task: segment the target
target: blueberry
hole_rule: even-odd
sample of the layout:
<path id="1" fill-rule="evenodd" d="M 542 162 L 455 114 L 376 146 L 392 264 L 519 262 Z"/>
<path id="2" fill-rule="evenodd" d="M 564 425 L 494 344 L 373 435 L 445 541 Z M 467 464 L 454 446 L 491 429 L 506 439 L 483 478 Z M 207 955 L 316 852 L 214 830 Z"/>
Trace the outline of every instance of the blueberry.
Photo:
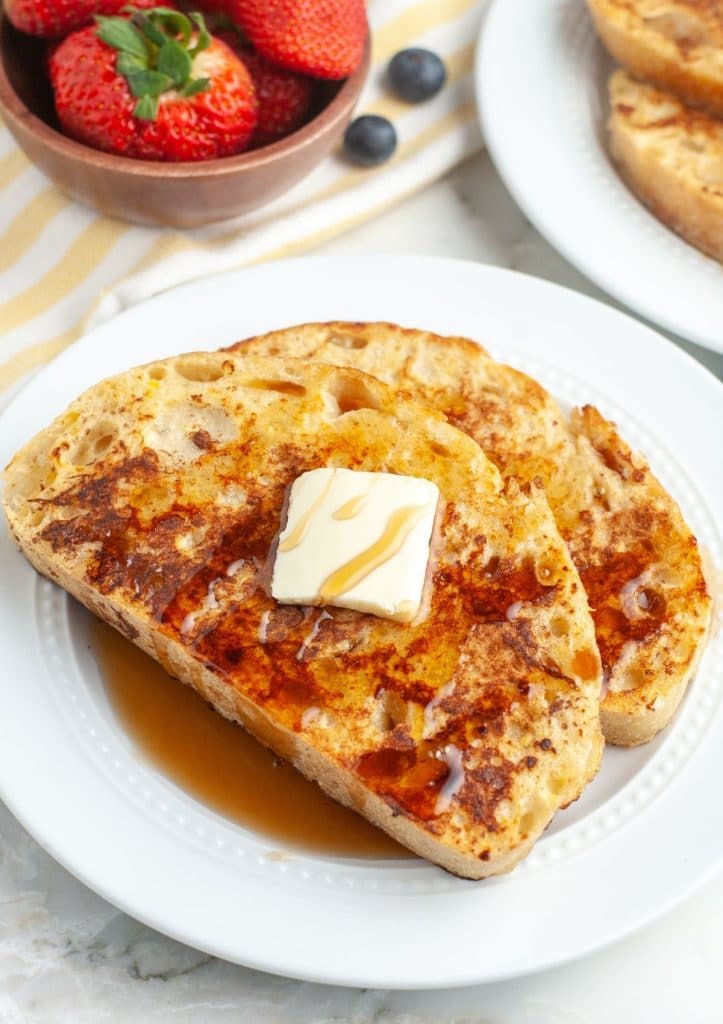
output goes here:
<path id="1" fill-rule="evenodd" d="M 344 146 L 346 154 L 353 162 L 365 166 L 374 166 L 384 162 L 396 151 L 397 137 L 393 124 L 387 119 L 377 115 L 364 115 L 354 120 L 345 131 Z"/>
<path id="2" fill-rule="evenodd" d="M 446 69 L 444 63 L 434 52 L 421 48 L 410 48 L 398 52 L 392 59 L 388 68 L 388 76 L 391 86 L 402 99 L 412 103 L 420 102 L 430 98 L 440 90 L 446 79 Z"/>

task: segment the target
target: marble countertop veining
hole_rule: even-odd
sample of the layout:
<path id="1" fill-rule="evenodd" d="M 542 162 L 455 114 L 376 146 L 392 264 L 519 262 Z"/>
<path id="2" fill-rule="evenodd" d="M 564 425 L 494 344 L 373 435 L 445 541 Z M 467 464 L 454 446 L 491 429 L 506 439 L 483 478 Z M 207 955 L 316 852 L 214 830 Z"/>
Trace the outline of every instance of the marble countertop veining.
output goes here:
<path id="1" fill-rule="evenodd" d="M 41 850 L 0 803 L 0 1024 L 137 1024 L 153 1022 L 180 1024 L 527 1024 L 636 1024 L 719 1023 L 723 1005 L 723 873 L 716 876 L 683 904 L 637 934 L 583 960 L 527 978 L 481 987 L 426 993 L 342 989 L 291 981 L 228 964 L 179 944 L 130 919 L 82 885 Z M 324 252 L 368 251 L 425 253 L 494 263 L 533 273 L 600 298 L 605 297 L 548 246 L 519 212 L 485 156 L 480 154 L 440 182 L 380 218 L 323 247 Z M 717 374 L 723 376 L 723 357 L 686 343 L 685 348 Z"/>

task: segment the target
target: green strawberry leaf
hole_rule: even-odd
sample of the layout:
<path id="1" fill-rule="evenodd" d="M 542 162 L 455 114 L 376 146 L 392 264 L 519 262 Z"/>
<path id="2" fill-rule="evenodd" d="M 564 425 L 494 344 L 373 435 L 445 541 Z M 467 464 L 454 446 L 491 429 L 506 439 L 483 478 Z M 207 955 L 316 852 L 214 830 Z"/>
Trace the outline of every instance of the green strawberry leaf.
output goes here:
<path id="1" fill-rule="evenodd" d="M 182 44 L 185 48 L 190 40 L 192 33 L 192 26 L 187 16 L 181 12 L 166 8 L 154 8 L 149 12 L 153 17 L 154 23 L 160 25 L 167 36 L 182 36 Z"/>
<path id="2" fill-rule="evenodd" d="M 167 75 L 155 70 L 145 70 L 135 72 L 127 77 L 128 83 L 134 96 L 142 98 L 147 95 L 154 97 L 158 97 L 161 93 L 172 87 L 173 83 L 172 79 Z"/>
<path id="3" fill-rule="evenodd" d="M 126 18 L 114 17 L 96 16 L 96 22 L 98 26 L 97 33 L 98 37 L 108 45 L 121 52 L 130 54 L 140 59 L 148 60 L 148 51 L 142 34 Z"/>
<path id="4" fill-rule="evenodd" d="M 155 120 L 158 106 L 158 99 L 149 95 L 145 95 L 140 98 L 134 109 L 134 116 L 140 119 L 152 121 Z"/>
<path id="5" fill-rule="evenodd" d="M 158 97 L 165 91 L 176 89 L 185 97 L 191 97 L 209 88 L 211 81 L 208 77 L 192 79 L 193 58 L 209 46 L 211 41 L 203 15 L 196 13 L 188 15 L 168 7 L 160 6 L 145 10 L 129 7 L 123 9 L 131 18 L 96 16 L 97 36 L 118 51 L 116 66 L 118 73 L 125 78 L 133 95 L 139 100 L 134 109 L 135 116 L 152 121 L 158 112 Z"/>
<path id="6" fill-rule="evenodd" d="M 189 51 L 193 58 L 199 53 L 208 48 L 211 41 L 211 37 L 206 26 L 204 16 L 200 13 L 190 13 L 189 17 L 195 26 L 198 33 L 196 43 Z"/>
<path id="7" fill-rule="evenodd" d="M 157 61 L 157 70 L 166 75 L 179 87 L 183 86 L 191 76 L 192 60 L 190 54 L 180 43 L 172 39 L 167 39 L 159 51 Z"/>
<path id="8" fill-rule="evenodd" d="M 149 40 L 157 46 L 161 47 L 168 37 L 145 12 L 136 11 L 131 18 L 131 23 Z"/>
<path id="9" fill-rule="evenodd" d="M 127 78 L 131 75 L 148 69 L 148 62 L 147 60 L 125 52 L 121 52 L 118 56 L 116 63 L 117 72 Z"/>
<path id="10" fill-rule="evenodd" d="M 182 95 L 186 97 L 190 97 L 198 94 L 206 90 L 210 85 L 210 79 L 206 77 L 192 79 L 182 90 Z"/>

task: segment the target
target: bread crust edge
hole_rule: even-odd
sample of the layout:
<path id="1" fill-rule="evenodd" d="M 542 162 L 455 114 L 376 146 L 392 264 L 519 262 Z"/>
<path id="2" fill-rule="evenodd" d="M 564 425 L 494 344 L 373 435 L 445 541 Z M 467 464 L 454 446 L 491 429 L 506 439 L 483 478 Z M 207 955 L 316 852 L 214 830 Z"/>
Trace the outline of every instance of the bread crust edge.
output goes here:
<path id="1" fill-rule="evenodd" d="M 512 849 L 483 860 L 465 854 L 439 843 L 407 817 L 394 811 L 386 801 L 366 787 L 350 772 L 335 764 L 305 741 L 300 734 L 279 726 L 261 709 L 205 666 L 189 657 L 183 644 L 160 632 L 155 631 L 129 606 L 121 606 L 73 576 L 58 562 L 50 563 L 42 549 L 24 541 L 14 530 L 12 512 L 6 508 L 11 535 L 22 553 L 39 573 L 64 589 L 97 617 L 118 631 L 156 661 L 172 676 L 193 689 L 219 713 L 242 727 L 322 789 L 331 798 L 361 815 L 422 858 L 463 879 L 476 880 L 509 872 L 526 857 L 549 823 Z M 592 751 L 586 779 L 570 802 L 574 802 L 599 769 L 602 757 L 603 743 L 601 738 Z"/>

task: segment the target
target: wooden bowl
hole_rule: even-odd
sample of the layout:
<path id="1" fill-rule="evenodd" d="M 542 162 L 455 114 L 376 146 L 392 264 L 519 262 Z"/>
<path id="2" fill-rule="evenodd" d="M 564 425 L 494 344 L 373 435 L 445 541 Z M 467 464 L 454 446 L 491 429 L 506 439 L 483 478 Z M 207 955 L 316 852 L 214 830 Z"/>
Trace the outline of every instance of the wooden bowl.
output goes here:
<path id="1" fill-rule="evenodd" d="M 266 204 L 306 176 L 341 139 L 367 76 L 370 60 L 369 42 L 361 65 L 351 77 L 341 82 L 318 82 L 314 115 L 307 124 L 283 140 L 242 155 L 206 161 L 178 163 L 138 160 L 101 152 L 69 138 L 60 132 L 44 67 L 45 44 L 15 30 L 6 17 L 0 14 L 0 115 L 27 157 L 65 193 L 111 217 L 156 226 L 191 228 L 237 216 Z"/>

